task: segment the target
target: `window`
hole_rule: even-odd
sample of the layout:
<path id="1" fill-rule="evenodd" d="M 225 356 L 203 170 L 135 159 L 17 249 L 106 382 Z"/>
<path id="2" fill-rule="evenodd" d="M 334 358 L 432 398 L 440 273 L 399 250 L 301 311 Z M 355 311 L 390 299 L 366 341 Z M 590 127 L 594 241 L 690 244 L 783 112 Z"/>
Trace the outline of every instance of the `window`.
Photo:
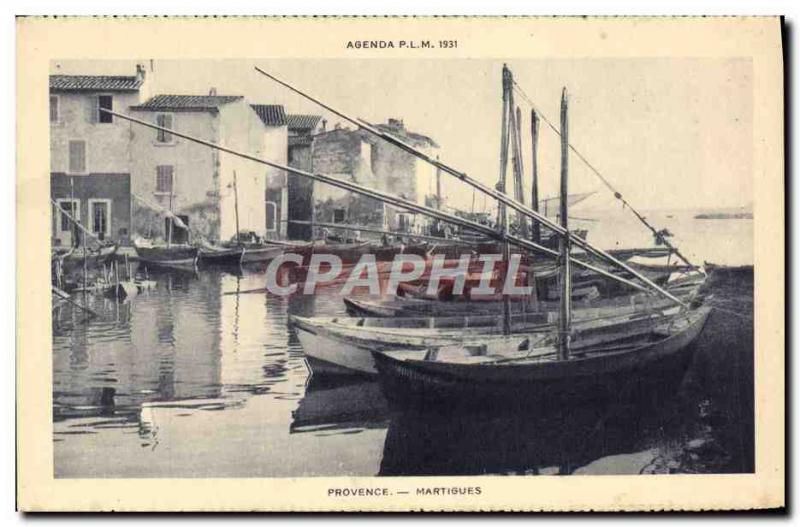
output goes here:
<path id="1" fill-rule="evenodd" d="M 86 173 L 86 140 L 69 140 L 68 163 L 68 168 L 70 173 L 76 173 L 81 174 Z"/>
<path id="2" fill-rule="evenodd" d="M 267 232 L 273 232 L 277 231 L 277 203 L 270 201 L 266 201 L 266 228 Z"/>
<path id="3" fill-rule="evenodd" d="M 346 210 L 343 208 L 338 208 L 333 210 L 333 222 L 336 223 L 344 223 L 346 220 Z"/>
<path id="4" fill-rule="evenodd" d="M 97 99 L 98 99 L 98 109 L 97 122 L 102 123 L 113 123 L 113 115 L 100 110 L 113 110 L 113 97 L 110 95 L 99 95 Z"/>
<path id="5" fill-rule="evenodd" d="M 79 220 L 79 200 L 58 199 L 59 208 L 67 214 L 59 214 L 60 218 L 59 223 L 59 230 L 62 232 L 70 232 L 73 230 L 73 226 L 72 222 L 67 215 L 68 214 L 77 220 Z"/>
<path id="6" fill-rule="evenodd" d="M 104 199 L 89 199 L 89 212 L 92 232 L 96 234 L 101 241 L 110 235 L 110 215 L 111 201 Z"/>
<path id="7" fill-rule="evenodd" d="M 59 97 L 56 95 L 50 95 L 50 123 L 54 124 L 59 122 Z"/>
<path id="8" fill-rule="evenodd" d="M 163 128 L 172 129 L 173 127 L 173 114 L 156 114 L 156 125 Z M 157 143 L 172 143 L 175 137 L 171 134 L 162 130 L 157 130 Z"/>
<path id="9" fill-rule="evenodd" d="M 408 232 L 410 227 L 410 223 L 408 215 L 401 213 L 397 214 L 397 230 L 400 232 Z"/>
<path id="10" fill-rule="evenodd" d="M 156 193 L 164 193 L 171 194 L 174 189 L 174 167 L 171 165 L 158 165 L 156 168 Z"/>

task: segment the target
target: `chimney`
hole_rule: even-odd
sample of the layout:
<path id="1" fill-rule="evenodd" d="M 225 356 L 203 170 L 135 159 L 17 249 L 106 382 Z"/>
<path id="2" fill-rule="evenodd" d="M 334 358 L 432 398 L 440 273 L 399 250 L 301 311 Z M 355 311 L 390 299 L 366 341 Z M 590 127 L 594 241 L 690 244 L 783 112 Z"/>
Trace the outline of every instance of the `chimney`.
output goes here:
<path id="1" fill-rule="evenodd" d="M 341 124 L 342 123 L 338 122 L 334 125 L 334 129 L 336 130 L 340 130 L 341 128 Z"/>
<path id="2" fill-rule="evenodd" d="M 139 82 L 143 82 L 145 79 L 145 70 L 144 65 L 140 64 L 136 64 L 136 80 Z"/>
<path id="3" fill-rule="evenodd" d="M 327 121 L 326 119 L 322 119 L 322 125 L 321 130 L 322 132 L 326 132 L 327 125 Z"/>
<path id="4" fill-rule="evenodd" d="M 216 87 L 211 87 L 209 91 L 209 96 L 215 96 L 217 95 L 217 91 Z"/>
<path id="5" fill-rule="evenodd" d="M 402 119 L 390 118 L 389 118 L 387 122 L 389 126 L 390 127 L 394 129 L 403 130 L 404 130 L 404 123 Z"/>

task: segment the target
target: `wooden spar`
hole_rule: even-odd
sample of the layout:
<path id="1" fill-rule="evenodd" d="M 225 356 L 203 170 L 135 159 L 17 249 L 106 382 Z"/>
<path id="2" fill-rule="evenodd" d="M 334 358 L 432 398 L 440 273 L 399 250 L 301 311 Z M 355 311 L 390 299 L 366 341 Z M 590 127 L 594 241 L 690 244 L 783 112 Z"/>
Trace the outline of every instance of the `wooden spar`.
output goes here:
<path id="1" fill-rule="evenodd" d="M 125 120 L 156 130 L 160 130 L 195 143 L 292 174 L 301 176 L 339 188 L 346 190 L 414 212 L 447 222 L 485 235 L 499 241 L 506 241 L 521 248 L 558 258 L 559 252 L 508 233 L 502 234 L 491 227 L 441 211 L 380 191 L 361 186 L 346 180 L 321 173 L 314 173 L 265 159 L 180 132 L 111 110 L 101 108 L 100 110 Z M 574 264 L 622 284 L 644 292 L 651 291 L 642 285 L 614 274 L 609 271 L 583 261 L 572 259 Z M 686 304 L 665 291 L 666 296 L 681 305 Z M 133 194 L 134 198 L 144 201 Z"/>
<path id="2" fill-rule="evenodd" d="M 511 106 L 511 72 L 504 63 L 502 71 L 502 99 L 500 171 L 498 190 L 505 193 L 506 189 L 509 137 L 509 127 L 512 121 L 511 116 L 512 111 Z M 508 295 L 503 295 L 503 334 L 507 335 L 511 334 L 511 314 L 510 299 Z M 508 218 L 506 206 L 498 203 L 498 226 L 502 235 L 508 232 Z M 507 272 L 510 265 L 510 248 L 507 240 L 503 245 L 503 261 Z M 503 288 L 507 287 L 505 282 L 508 278 L 504 272 Z"/>
<path id="3" fill-rule="evenodd" d="M 406 238 L 426 240 L 441 243 L 456 243 L 470 245 L 478 245 L 478 242 L 455 239 L 450 239 L 426 235 L 415 234 L 398 232 L 367 227 L 355 225 L 348 225 L 329 223 L 324 223 L 301 220 L 289 220 L 287 222 L 302 225 L 312 225 L 327 228 L 367 232 L 379 234 L 384 234 L 392 236 L 398 236 Z"/>
<path id="4" fill-rule="evenodd" d="M 558 356 L 560 360 L 568 360 L 569 356 L 571 323 L 571 283 L 570 260 L 570 239 L 562 236 L 559 240 L 560 250 L 560 271 L 559 275 L 561 288 L 560 294 Z M 560 224 L 564 229 L 568 229 L 568 158 L 569 154 L 568 145 L 568 104 L 566 87 L 562 91 L 560 115 L 561 119 L 561 152 L 560 205 Z"/>
<path id="5" fill-rule="evenodd" d="M 96 317 L 99 315 L 97 313 L 88 307 L 77 302 L 73 300 L 69 294 L 55 286 L 51 286 L 52 295 L 53 294 L 60 298 L 69 302 L 82 310 L 86 312 L 92 317 Z"/>
<path id="6" fill-rule="evenodd" d="M 236 171 L 233 171 L 233 186 L 235 202 L 234 204 L 235 214 L 236 236 L 238 246 L 241 246 L 240 233 L 239 218 L 238 195 L 237 182 L 237 178 Z"/>
<path id="7" fill-rule="evenodd" d="M 531 110 L 531 128 L 532 156 L 531 173 L 532 177 L 531 202 L 532 207 L 537 213 L 539 211 L 538 176 L 538 164 L 537 153 L 538 143 L 539 121 L 538 116 L 534 110 Z M 532 221 L 532 241 L 536 243 L 541 243 L 541 227 L 538 221 Z"/>
<path id="8" fill-rule="evenodd" d="M 350 116 L 326 104 L 255 66 L 256 71 L 303 97 L 376 136 L 418 158 L 436 167 L 498 201 L 540 222 L 558 235 L 569 237 L 572 243 L 581 248 L 588 253 L 626 271 L 646 284 L 652 289 L 682 306 L 687 307 L 685 303 L 628 265 L 573 233 L 566 231 L 557 223 L 500 192 L 469 176 L 465 173 L 455 169 L 397 138 L 376 128 L 368 122 Z M 100 109 L 113 114 L 112 110 Z"/>

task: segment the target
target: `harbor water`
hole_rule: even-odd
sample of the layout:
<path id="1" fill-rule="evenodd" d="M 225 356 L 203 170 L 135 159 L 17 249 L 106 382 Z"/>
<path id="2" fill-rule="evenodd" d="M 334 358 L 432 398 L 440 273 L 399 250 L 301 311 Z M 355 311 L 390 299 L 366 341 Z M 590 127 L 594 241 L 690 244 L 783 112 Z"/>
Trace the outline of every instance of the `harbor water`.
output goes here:
<path id="1" fill-rule="evenodd" d="M 487 474 L 545 475 L 555 474 L 724 473 L 754 471 L 753 436 L 753 272 L 717 273 L 709 279 L 715 310 L 697 344 L 694 359 L 681 385 L 654 404 L 584 405 L 544 417 L 525 415 L 428 415 L 389 408 L 375 380 L 312 375 L 299 343 L 287 325 L 288 315 L 345 315 L 338 287 L 286 298 L 248 290 L 264 288 L 264 272 L 206 269 L 198 273 L 173 271 L 150 275 L 158 286 L 122 302 L 98 297 L 89 301 L 99 316 L 85 322 L 81 313 L 66 305 L 53 312 L 53 420 L 54 474 L 59 478 L 126 477 L 262 477 Z M 752 266 L 752 220 L 696 220 L 693 211 L 664 211 L 650 214 L 655 224 L 667 226 L 686 255 L 697 262 Z M 590 230 L 589 240 L 609 249 L 652 244 L 640 224 L 629 224 L 616 211 Z"/>

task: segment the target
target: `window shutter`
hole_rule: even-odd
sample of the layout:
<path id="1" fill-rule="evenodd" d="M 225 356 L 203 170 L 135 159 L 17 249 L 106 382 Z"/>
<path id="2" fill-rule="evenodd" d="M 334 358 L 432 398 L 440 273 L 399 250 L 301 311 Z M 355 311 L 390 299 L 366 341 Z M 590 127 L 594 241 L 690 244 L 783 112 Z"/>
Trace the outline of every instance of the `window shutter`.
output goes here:
<path id="1" fill-rule="evenodd" d="M 59 110 L 58 106 L 59 98 L 56 96 L 50 96 L 50 123 L 54 123 L 58 122 L 58 116 Z"/>
<path id="2" fill-rule="evenodd" d="M 99 97 L 95 95 L 95 96 L 90 97 L 90 114 L 89 123 L 98 123 L 99 103 Z"/>
<path id="3" fill-rule="evenodd" d="M 171 114 L 167 114 L 165 115 L 164 116 L 164 127 L 169 129 L 173 129 L 173 115 Z M 172 134 L 167 133 L 166 135 L 165 133 L 165 140 L 166 142 L 170 142 L 174 139 L 173 138 Z"/>
<path id="4" fill-rule="evenodd" d="M 69 171 L 72 173 L 84 173 L 86 170 L 86 142 L 82 140 L 69 141 Z"/>

